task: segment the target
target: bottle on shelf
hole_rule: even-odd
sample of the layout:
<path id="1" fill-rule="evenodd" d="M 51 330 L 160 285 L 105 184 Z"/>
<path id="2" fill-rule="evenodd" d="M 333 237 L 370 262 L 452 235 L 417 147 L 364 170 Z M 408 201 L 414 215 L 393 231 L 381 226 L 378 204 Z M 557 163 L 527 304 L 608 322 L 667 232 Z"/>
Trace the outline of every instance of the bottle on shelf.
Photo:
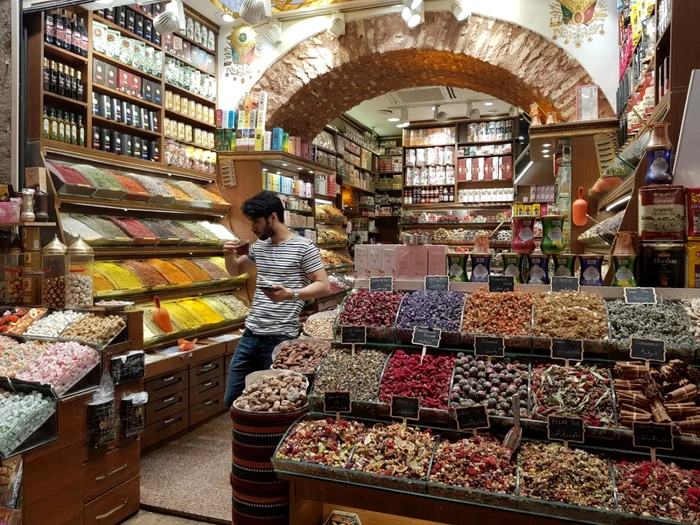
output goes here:
<path id="1" fill-rule="evenodd" d="M 63 48 L 68 51 L 72 51 L 72 31 L 71 20 L 67 11 L 64 9 L 62 14 L 62 18 L 64 29 Z"/>
<path id="2" fill-rule="evenodd" d="M 45 14 L 45 21 L 44 28 L 45 42 L 53 44 L 55 40 L 55 31 L 54 18 L 51 12 Z"/>
<path id="3" fill-rule="evenodd" d="M 58 141 L 58 123 L 54 109 L 50 109 L 49 115 L 50 129 L 50 134 L 49 139 L 54 141 Z"/>
<path id="4" fill-rule="evenodd" d="M 73 113 L 71 113 L 70 118 L 70 143 L 74 145 L 78 145 L 77 136 L 77 126 L 75 121 L 75 117 Z"/>
<path id="5" fill-rule="evenodd" d="M 82 81 L 81 75 L 81 71 L 77 70 L 76 85 L 76 92 L 75 96 L 76 100 L 80 101 L 84 101 L 84 87 Z"/>
<path id="6" fill-rule="evenodd" d="M 79 21 L 78 29 L 80 34 L 80 54 L 84 57 L 88 57 L 88 33 L 84 23 L 84 19 L 81 17 Z"/>
<path id="7" fill-rule="evenodd" d="M 83 124 L 82 117 L 82 115 L 78 115 L 77 130 L 77 144 L 80 146 L 85 147 L 85 128 Z"/>
<path id="8" fill-rule="evenodd" d="M 78 92 L 77 83 L 77 77 L 75 76 L 75 72 L 74 68 L 71 68 L 70 71 L 70 98 L 75 99 L 77 99 L 77 90 Z"/>
<path id="9" fill-rule="evenodd" d="M 42 121 L 43 137 L 45 139 L 49 139 L 50 137 L 50 129 L 51 123 L 50 119 L 48 115 L 48 111 L 46 106 L 44 106 L 43 111 L 43 123 Z"/>
<path id="10" fill-rule="evenodd" d="M 54 20 L 55 33 L 54 42 L 55 45 L 62 48 L 64 41 L 64 27 L 63 20 L 59 12 L 55 12 L 52 16 Z"/>
<path id="11" fill-rule="evenodd" d="M 62 115 L 62 111 L 58 110 L 57 116 L 58 130 L 58 136 L 57 140 L 61 142 L 65 142 L 65 123 Z"/>
<path id="12" fill-rule="evenodd" d="M 63 64 L 59 63 L 58 66 L 58 94 L 61 96 L 65 96 L 65 81 L 66 83 L 65 76 L 63 66 Z"/>
<path id="13" fill-rule="evenodd" d="M 52 93 L 58 93 L 58 72 L 55 61 L 52 60 L 50 63 L 50 87 L 49 91 Z"/>
<path id="14" fill-rule="evenodd" d="M 81 36 L 78 24 L 77 14 L 73 13 L 70 25 L 71 25 L 71 52 L 81 55 Z"/>
<path id="15" fill-rule="evenodd" d="M 49 60 L 46 58 L 44 58 L 43 71 L 43 90 L 47 92 L 51 90 L 51 70 L 49 64 Z"/>

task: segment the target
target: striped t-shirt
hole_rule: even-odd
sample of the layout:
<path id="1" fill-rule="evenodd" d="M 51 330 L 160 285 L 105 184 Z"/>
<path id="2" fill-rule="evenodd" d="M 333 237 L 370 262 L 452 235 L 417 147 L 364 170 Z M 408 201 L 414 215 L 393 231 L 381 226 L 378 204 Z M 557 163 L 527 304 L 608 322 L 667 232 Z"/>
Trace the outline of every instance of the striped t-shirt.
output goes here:
<path id="1" fill-rule="evenodd" d="M 270 239 L 257 241 L 251 245 L 247 258 L 257 266 L 257 284 L 250 312 L 246 321 L 246 328 L 258 335 L 285 335 L 296 338 L 300 330 L 299 316 L 304 304 L 304 300 L 273 303 L 259 288 L 261 283 L 278 284 L 296 291 L 312 283 L 307 274 L 322 270 L 323 266 L 318 249 L 310 240 L 299 236 L 295 236 L 281 243 L 273 243 Z"/>

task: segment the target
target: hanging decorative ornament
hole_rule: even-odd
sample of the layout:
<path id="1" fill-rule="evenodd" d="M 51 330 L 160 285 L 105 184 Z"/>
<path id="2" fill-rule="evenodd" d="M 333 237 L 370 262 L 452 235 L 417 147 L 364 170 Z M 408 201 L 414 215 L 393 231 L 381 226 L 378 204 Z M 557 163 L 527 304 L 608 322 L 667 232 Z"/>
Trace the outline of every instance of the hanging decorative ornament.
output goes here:
<path id="1" fill-rule="evenodd" d="M 239 16 L 245 21 L 251 24 L 255 24 L 262 20 L 265 15 L 265 5 L 263 0 L 244 0 L 244 1 L 239 11 Z"/>
<path id="2" fill-rule="evenodd" d="M 541 121 L 539 105 L 536 103 L 532 103 L 530 107 L 531 126 L 535 126 L 542 125 L 542 121 Z"/>
<path id="3" fill-rule="evenodd" d="M 169 11 L 165 11 L 157 15 L 154 21 L 154 27 L 159 34 L 164 37 L 177 32 L 180 28 L 180 24 L 177 15 Z"/>

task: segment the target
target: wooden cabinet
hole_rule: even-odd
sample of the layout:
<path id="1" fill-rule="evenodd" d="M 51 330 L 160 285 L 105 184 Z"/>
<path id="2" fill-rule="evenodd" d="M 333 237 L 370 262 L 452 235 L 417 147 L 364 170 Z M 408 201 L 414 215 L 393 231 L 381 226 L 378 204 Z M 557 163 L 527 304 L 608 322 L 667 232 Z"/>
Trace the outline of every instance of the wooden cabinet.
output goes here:
<path id="1" fill-rule="evenodd" d="M 140 445 L 136 440 L 127 445 L 116 449 L 83 465 L 83 499 L 86 503 L 123 483 L 128 480 L 139 475 L 140 455 Z"/>
<path id="2" fill-rule="evenodd" d="M 142 437 L 142 447 L 147 448 L 152 446 L 165 439 L 173 436 L 185 430 L 189 427 L 189 420 L 188 409 L 184 410 L 152 425 L 148 425 Z"/>
<path id="3" fill-rule="evenodd" d="M 84 525 L 115 525 L 121 522 L 139 510 L 140 502 L 140 476 L 137 476 L 107 492 L 89 503 L 85 507 L 83 522 Z"/>

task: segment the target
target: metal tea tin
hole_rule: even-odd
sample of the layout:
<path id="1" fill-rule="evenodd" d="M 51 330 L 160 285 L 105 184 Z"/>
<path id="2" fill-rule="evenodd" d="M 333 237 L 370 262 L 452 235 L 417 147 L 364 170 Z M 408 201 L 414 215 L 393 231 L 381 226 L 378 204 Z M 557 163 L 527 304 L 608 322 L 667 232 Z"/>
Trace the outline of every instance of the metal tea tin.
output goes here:
<path id="1" fill-rule="evenodd" d="M 643 242 L 641 244 L 641 265 L 640 286 L 655 287 L 683 288 L 685 279 L 685 263 L 684 242 Z"/>

